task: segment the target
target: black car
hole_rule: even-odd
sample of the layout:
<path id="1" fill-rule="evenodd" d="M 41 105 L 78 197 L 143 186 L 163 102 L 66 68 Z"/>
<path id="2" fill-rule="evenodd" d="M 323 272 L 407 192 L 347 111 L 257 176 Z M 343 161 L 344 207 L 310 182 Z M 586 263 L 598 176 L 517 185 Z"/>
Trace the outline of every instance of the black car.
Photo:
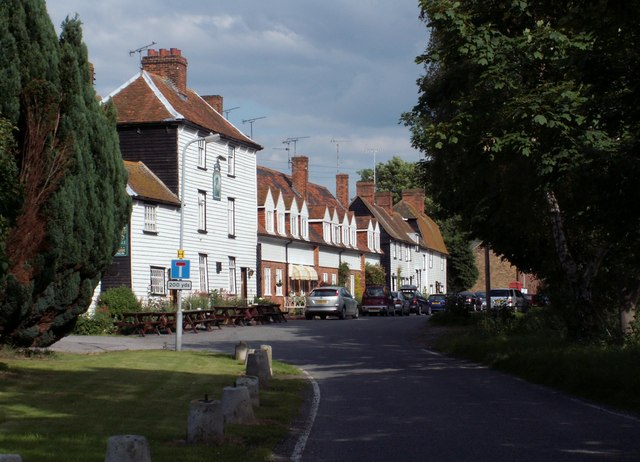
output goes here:
<path id="1" fill-rule="evenodd" d="M 418 289 L 416 285 L 404 285 L 399 289 L 408 301 L 409 301 L 410 313 L 416 313 L 417 315 L 426 314 L 430 314 L 431 310 L 426 298 L 424 296 Z"/>
<path id="2" fill-rule="evenodd" d="M 462 300 L 463 306 L 469 311 L 481 311 L 482 307 L 482 301 L 476 292 L 467 291 L 463 291 L 458 293 Z"/>

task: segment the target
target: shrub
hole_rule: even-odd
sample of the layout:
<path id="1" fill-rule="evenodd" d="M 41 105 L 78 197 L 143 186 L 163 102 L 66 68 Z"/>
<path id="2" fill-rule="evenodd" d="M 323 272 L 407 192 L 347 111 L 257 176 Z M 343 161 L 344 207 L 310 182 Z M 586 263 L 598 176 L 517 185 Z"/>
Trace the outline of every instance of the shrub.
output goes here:
<path id="1" fill-rule="evenodd" d="M 131 289 L 126 287 L 115 288 L 109 289 L 100 295 L 98 305 L 107 309 L 109 314 L 114 318 L 119 317 L 122 313 L 140 311 L 142 306 Z"/>
<path id="2" fill-rule="evenodd" d="M 111 315 L 109 313 L 105 308 L 101 310 L 97 310 L 93 316 L 86 314 L 82 315 L 77 318 L 76 324 L 73 330 L 73 334 L 78 335 L 100 335 L 109 334 L 114 332 L 114 326 Z"/>

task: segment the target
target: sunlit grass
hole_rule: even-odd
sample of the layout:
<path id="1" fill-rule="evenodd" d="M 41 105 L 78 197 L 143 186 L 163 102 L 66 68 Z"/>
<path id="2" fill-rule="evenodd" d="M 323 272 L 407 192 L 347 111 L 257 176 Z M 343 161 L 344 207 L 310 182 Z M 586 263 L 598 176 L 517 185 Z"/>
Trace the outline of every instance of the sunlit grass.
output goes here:
<path id="1" fill-rule="evenodd" d="M 220 399 L 223 387 L 232 385 L 236 377 L 244 373 L 244 365 L 224 355 L 198 352 L 150 351 L 124 351 L 90 355 L 59 354 L 34 358 L 21 358 L 15 355 L 0 358 L 0 449 L 0 453 L 18 453 L 29 462 L 79 461 L 103 461 L 108 437 L 120 434 L 142 434 L 149 440 L 153 462 L 214 460 L 225 461 L 257 461 L 266 459 L 277 443 L 286 437 L 289 424 L 299 411 L 302 400 L 302 391 L 306 384 L 295 368 L 274 361 L 274 377 L 269 388 L 261 391 L 261 406 L 254 411 L 259 423 L 250 427 L 228 426 L 224 445 L 213 447 L 186 446 L 184 442 L 189 404 L 193 399 Z"/>
<path id="2" fill-rule="evenodd" d="M 640 413 L 640 346 L 584 345 L 569 342 L 553 332 L 543 328 L 536 330 L 491 331 L 477 324 L 466 325 L 449 327 L 448 332 L 440 337 L 436 346 L 442 352 L 480 362 L 501 370 L 521 377 L 532 382 L 549 386 L 604 404 L 623 410 Z"/>

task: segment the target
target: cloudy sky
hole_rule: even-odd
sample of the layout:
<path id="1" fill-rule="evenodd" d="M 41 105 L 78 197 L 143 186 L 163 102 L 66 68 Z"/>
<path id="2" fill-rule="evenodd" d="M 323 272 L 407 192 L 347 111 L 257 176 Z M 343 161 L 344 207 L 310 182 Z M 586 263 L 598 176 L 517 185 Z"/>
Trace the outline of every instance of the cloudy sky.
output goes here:
<path id="1" fill-rule="evenodd" d="M 419 19 L 418 0 L 181 0 L 105 0 L 98 2 L 83 0 L 47 0 L 47 9 L 57 29 L 67 15 L 78 14 L 83 24 L 84 39 L 96 72 L 96 90 L 104 97 L 138 72 L 140 57 L 134 50 L 156 42 L 153 48 L 179 48 L 188 61 L 188 86 L 200 94 L 223 95 L 229 121 L 265 148 L 258 155 L 258 164 L 289 173 L 287 154 L 307 155 L 310 160 L 310 180 L 335 191 L 335 176 L 337 172 L 350 174 L 352 197 L 359 170 L 373 167 L 373 162 L 385 162 L 396 154 L 409 162 L 419 161 L 421 154 L 410 147 L 409 132 L 399 121 L 401 113 L 411 109 L 418 99 L 416 80 L 423 70 L 413 60 L 426 48 L 428 37 L 425 25 Z M 282 143 L 290 138 L 298 138 L 297 143 Z"/>

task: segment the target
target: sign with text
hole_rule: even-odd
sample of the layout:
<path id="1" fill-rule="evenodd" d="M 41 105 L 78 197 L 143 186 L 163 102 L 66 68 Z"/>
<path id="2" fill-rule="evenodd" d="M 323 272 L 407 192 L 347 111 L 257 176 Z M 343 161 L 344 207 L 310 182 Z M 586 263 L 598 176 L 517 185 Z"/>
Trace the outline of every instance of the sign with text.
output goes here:
<path id="1" fill-rule="evenodd" d="M 170 290 L 191 290 L 192 288 L 192 281 L 188 280 L 169 280 L 167 283 L 167 288 Z"/>
<path id="2" fill-rule="evenodd" d="M 190 275 L 190 260 L 184 260 L 181 259 L 177 260 L 171 260 L 171 279 L 189 279 Z"/>

